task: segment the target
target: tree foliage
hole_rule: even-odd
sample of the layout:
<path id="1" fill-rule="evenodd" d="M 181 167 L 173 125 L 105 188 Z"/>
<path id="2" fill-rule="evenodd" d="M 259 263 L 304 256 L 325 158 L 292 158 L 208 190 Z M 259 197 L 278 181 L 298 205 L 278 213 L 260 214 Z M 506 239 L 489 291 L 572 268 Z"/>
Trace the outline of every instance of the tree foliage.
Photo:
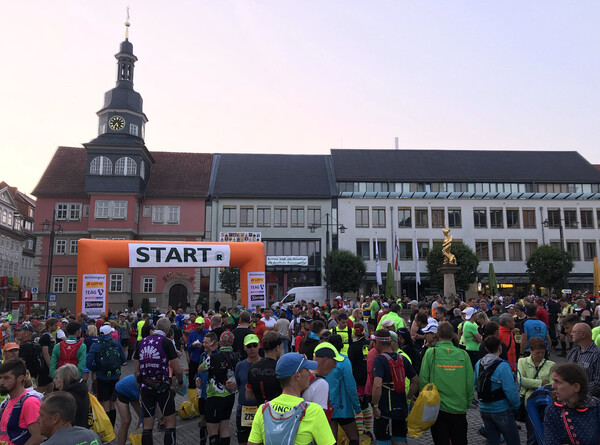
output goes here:
<path id="1" fill-rule="evenodd" d="M 474 283 L 477 279 L 479 261 L 471 248 L 467 245 L 463 243 L 452 243 L 451 252 L 455 255 L 457 264 L 459 268 L 455 275 L 455 283 L 457 290 L 466 291 L 472 283 Z M 434 244 L 433 248 L 429 253 L 427 259 L 427 267 L 431 284 L 439 289 L 443 289 L 444 283 L 443 274 L 437 271 L 442 266 L 444 257 L 441 244 Z"/>
<path id="2" fill-rule="evenodd" d="M 331 252 L 325 259 L 325 279 L 329 285 L 330 289 L 338 292 L 342 294 L 346 292 L 357 291 L 366 273 L 366 265 L 363 258 L 347 250 L 336 250 Z"/>
<path id="3" fill-rule="evenodd" d="M 539 287 L 542 286 L 548 288 L 561 289 L 563 285 L 563 266 L 564 268 L 564 273 L 568 275 L 573 267 L 573 263 L 571 255 L 567 252 L 564 253 L 564 266 L 563 263 L 563 251 L 558 247 L 550 245 L 543 245 L 534 250 L 527 260 L 527 269 L 531 282 Z"/>
<path id="4" fill-rule="evenodd" d="M 237 297 L 237 293 L 240 288 L 240 268 L 236 267 L 228 267 L 221 269 L 218 276 L 222 289 L 235 300 Z"/>

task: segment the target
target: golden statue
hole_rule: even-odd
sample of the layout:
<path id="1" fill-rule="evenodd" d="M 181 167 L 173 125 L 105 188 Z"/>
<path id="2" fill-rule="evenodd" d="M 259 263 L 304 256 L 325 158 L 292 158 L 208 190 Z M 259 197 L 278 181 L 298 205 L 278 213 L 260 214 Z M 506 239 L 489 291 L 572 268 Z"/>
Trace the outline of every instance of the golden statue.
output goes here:
<path id="1" fill-rule="evenodd" d="M 443 232 L 445 236 L 442 247 L 442 252 L 444 256 L 443 264 L 456 264 L 456 260 L 455 256 L 451 253 L 452 235 L 450 235 L 450 229 L 444 227 Z"/>

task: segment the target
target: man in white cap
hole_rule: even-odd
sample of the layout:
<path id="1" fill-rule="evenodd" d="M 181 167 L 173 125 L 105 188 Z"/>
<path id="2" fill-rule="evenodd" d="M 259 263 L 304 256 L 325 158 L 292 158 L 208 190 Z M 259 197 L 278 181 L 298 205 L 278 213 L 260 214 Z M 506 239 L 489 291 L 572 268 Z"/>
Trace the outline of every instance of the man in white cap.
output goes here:
<path id="1" fill-rule="evenodd" d="M 472 321 L 473 314 L 477 311 L 473 307 L 469 307 L 462 311 L 465 320 L 463 324 L 462 332 L 466 350 L 470 358 L 473 368 L 479 359 L 479 349 L 482 338 L 478 331 L 478 327 L 476 323 Z"/>

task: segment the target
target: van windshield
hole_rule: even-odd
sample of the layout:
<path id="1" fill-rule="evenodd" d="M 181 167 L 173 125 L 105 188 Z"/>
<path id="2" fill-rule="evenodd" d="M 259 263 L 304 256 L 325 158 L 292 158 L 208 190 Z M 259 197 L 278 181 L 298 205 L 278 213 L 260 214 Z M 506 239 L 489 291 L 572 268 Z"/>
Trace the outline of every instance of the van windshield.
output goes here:
<path id="1" fill-rule="evenodd" d="M 282 302 L 283 303 L 289 303 L 295 301 L 295 295 L 296 294 L 292 293 L 286 296 Z"/>

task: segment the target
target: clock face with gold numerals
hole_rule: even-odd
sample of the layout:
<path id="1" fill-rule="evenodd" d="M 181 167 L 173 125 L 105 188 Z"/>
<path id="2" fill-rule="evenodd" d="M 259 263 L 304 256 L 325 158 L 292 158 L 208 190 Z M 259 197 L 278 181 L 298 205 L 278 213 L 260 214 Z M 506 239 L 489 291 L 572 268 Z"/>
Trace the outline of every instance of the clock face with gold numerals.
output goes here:
<path id="1" fill-rule="evenodd" d="M 125 120 L 120 116 L 113 116 L 109 121 L 109 125 L 112 130 L 114 130 L 119 131 L 123 129 L 125 125 Z"/>

